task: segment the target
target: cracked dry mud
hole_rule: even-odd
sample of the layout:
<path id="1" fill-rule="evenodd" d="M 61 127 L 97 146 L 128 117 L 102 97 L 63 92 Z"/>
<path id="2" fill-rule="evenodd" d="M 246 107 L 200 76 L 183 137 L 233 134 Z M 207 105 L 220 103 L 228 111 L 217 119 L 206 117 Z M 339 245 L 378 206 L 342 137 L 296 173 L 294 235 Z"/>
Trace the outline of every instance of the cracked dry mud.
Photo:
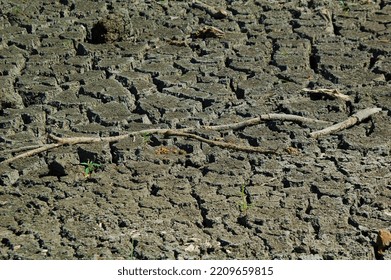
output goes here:
<path id="1" fill-rule="evenodd" d="M 0 1 L 0 160 L 5 160 L 24 148 L 48 143 L 47 133 L 59 136 L 110 136 L 147 128 L 174 128 L 231 123 L 269 113 L 288 113 L 337 123 L 364 108 L 379 107 L 382 111 L 363 122 L 343 131 L 317 139 L 310 138 L 308 134 L 325 126 L 273 121 L 235 131 L 200 133 L 207 137 L 253 146 L 285 149 L 285 153 L 269 155 L 233 151 L 178 137 L 147 136 L 115 142 L 66 146 L 0 166 L 0 259 L 358 259 L 391 258 L 389 249 L 381 256 L 374 256 L 377 231 L 391 227 L 391 166 L 390 149 L 391 127 L 391 2 L 382 0 L 364 1 L 204 1 L 216 10 L 205 9 L 192 1 L 64 1 Z M 350 97 L 351 101 L 311 95 L 302 88 L 337 90 Z M 84 177 L 81 162 L 91 160 L 102 165 L 89 177 Z"/>

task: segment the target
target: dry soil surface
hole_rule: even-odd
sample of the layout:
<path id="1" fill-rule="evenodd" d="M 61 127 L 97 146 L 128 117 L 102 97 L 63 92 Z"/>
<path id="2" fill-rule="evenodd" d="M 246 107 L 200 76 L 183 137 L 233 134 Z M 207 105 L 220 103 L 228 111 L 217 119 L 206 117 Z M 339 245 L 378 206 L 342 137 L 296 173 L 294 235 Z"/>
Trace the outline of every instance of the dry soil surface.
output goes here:
<path id="1" fill-rule="evenodd" d="M 260 1 L 204 1 L 209 7 L 197 1 L 96 1 L 88 0 L 34 1 L 0 0 L 0 161 L 51 142 L 47 134 L 63 137 L 88 136 L 100 137 L 120 135 L 148 128 L 201 128 L 195 133 L 205 138 L 232 144 L 276 150 L 276 155 L 226 149 L 188 138 L 155 134 L 132 137 L 117 142 L 69 145 L 0 165 L 0 259 L 358 259 L 391 258 L 390 250 L 385 250 L 383 255 L 376 254 L 375 241 L 379 229 L 390 229 L 391 221 L 391 2 L 386 0 L 360 1 Z M 315 139 L 308 134 L 330 125 L 273 120 L 235 130 L 217 131 L 204 130 L 199 126 L 235 123 L 269 113 L 294 115 L 337 123 L 365 108 L 381 108 L 379 112 L 349 128 Z M 303 90 L 325 89 L 343 94 L 342 98 Z M 82 163 L 89 160 L 101 165 L 87 175 Z"/>

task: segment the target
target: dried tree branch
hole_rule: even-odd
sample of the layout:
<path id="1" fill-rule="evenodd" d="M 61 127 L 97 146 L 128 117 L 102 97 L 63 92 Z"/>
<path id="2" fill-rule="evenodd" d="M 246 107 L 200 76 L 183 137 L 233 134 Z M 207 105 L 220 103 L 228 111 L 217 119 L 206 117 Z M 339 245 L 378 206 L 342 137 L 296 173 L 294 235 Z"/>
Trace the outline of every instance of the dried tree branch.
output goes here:
<path id="1" fill-rule="evenodd" d="M 257 125 L 265 121 L 290 121 L 304 123 L 329 123 L 329 122 L 313 119 L 295 115 L 283 114 L 264 114 L 254 118 L 235 123 L 220 125 L 195 127 L 191 127 L 179 129 L 147 129 L 128 133 L 123 135 L 104 137 L 59 137 L 52 134 L 48 134 L 48 138 L 55 141 L 57 143 L 46 144 L 0 162 L 0 164 L 7 164 L 21 158 L 27 157 L 41 153 L 64 145 L 70 145 L 103 142 L 115 142 L 138 135 L 143 135 L 158 134 L 170 136 L 177 136 L 190 138 L 216 146 L 224 148 L 248 152 L 271 153 L 276 153 L 276 150 L 270 150 L 257 147 L 238 145 L 222 141 L 211 140 L 195 134 L 196 130 L 200 129 L 217 131 L 228 130 L 236 130 L 244 127 Z"/>
<path id="2" fill-rule="evenodd" d="M 354 114 L 344 121 L 333 125 L 324 129 L 312 132 L 310 135 L 311 137 L 316 138 L 337 132 L 350 127 L 360 122 L 374 114 L 379 112 L 383 109 L 379 108 L 366 108 L 368 109 L 361 110 Z"/>
<path id="3" fill-rule="evenodd" d="M 211 140 L 195 134 L 196 130 L 200 129 L 217 131 L 228 130 L 236 130 L 242 128 L 259 124 L 265 121 L 289 121 L 305 123 L 328 123 L 330 122 L 303 117 L 295 115 L 283 114 L 264 114 L 257 117 L 239 122 L 221 125 L 181 128 L 183 129 L 147 129 L 128 133 L 123 135 L 104 137 L 59 137 L 52 134 L 48 134 L 48 138 L 57 142 L 38 146 L 34 145 L 26 148 L 32 148 L 26 152 L 2 161 L 0 164 L 7 164 L 21 158 L 29 157 L 64 145 L 71 145 L 87 143 L 108 142 L 115 142 L 138 135 L 143 135 L 158 134 L 170 136 L 177 136 L 191 138 L 215 146 L 230 149 L 248 152 L 271 153 L 277 153 L 276 150 L 265 149 L 258 147 L 239 145 L 222 141 Z M 318 138 L 350 127 L 366 119 L 372 115 L 381 111 L 381 108 L 369 108 L 357 112 L 346 120 L 321 130 L 310 133 L 310 137 Z"/>

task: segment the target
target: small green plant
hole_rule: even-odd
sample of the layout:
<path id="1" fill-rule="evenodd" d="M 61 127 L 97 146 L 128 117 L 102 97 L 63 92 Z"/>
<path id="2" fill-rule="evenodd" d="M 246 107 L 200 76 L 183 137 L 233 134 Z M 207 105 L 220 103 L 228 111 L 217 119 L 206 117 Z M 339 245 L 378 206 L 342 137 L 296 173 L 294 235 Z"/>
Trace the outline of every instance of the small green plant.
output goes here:
<path id="1" fill-rule="evenodd" d="M 343 11 L 348 12 L 350 10 L 348 5 L 345 1 L 341 0 L 339 2 L 341 7 Z"/>
<path id="2" fill-rule="evenodd" d="M 240 196 L 241 196 L 239 204 L 239 208 L 240 212 L 241 212 L 246 214 L 248 209 L 252 206 L 251 204 L 247 202 L 247 196 L 245 192 L 246 192 L 246 189 L 244 185 L 242 185 L 241 188 Z"/>
<path id="3" fill-rule="evenodd" d="M 135 260 L 134 250 L 135 248 L 135 241 L 136 240 L 132 239 L 131 244 L 132 246 L 129 258 L 131 260 Z"/>
<path id="4" fill-rule="evenodd" d="M 145 133 L 141 135 L 143 139 L 143 144 L 146 145 L 150 143 L 151 141 L 151 135 L 147 133 Z"/>
<path id="5" fill-rule="evenodd" d="M 81 165 L 85 166 L 84 171 L 84 176 L 86 177 L 90 177 L 91 175 L 96 169 L 101 167 L 101 165 L 92 161 L 88 160 L 87 162 L 82 162 Z"/>

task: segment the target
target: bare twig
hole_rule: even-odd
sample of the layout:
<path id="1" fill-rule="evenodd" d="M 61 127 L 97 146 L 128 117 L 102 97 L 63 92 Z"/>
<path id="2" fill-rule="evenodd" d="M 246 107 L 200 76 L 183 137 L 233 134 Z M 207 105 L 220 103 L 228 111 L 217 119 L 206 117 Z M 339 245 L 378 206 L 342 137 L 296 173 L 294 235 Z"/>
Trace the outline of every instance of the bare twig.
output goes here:
<path id="1" fill-rule="evenodd" d="M 1 162 L 0 163 L 1 164 L 7 164 L 21 158 L 24 158 L 32 156 L 43 152 L 46 151 L 65 145 L 61 143 L 53 143 L 51 144 L 46 144 L 38 148 L 33 149 L 26 152 L 10 158 Z"/>
<path id="2" fill-rule="evenodd" d="M 326 121 L 309 118 L 304 117 L 295 115 L 285 114 L 263 114 L 258 117 L 246 120 L 241 122 L 228 124 L 224 125 L 208 126 L 204 126 L 201 128 L 212 130 L 230 130 L 228 129 L 236 130 L 244 127 L 256 125 L 261 123 L 265 121 L 290 121 L 304 123 L 313 123 L 328 124 L 331 122 Z"/>
<path id="3" fill-rule="evenodd" d="M 331 126 L 321 130 L 315 131 L 311 133 L 310 134 L 311 137 L 316 138 L 337 132 L 350 127 L 356 124 L 369 117 L 373 114 L 380 112 L 383 109 L 379 108 L 369 108 L 367 109 L 361 110 L 354 114 L 344 121 Z"/>
<path id="4" fill-rule="evenodd" d="M 23 146 L 22 147 L 11 149 L 6 150 L 7 153 L 10 154 L 21 152 L 27 150 L 32 150 L 38 148 L 42 146 L 42 144 L 40 145 Z M 2 154 L 6 154 L 4 153 L 2 152 Z"/>
<path id="5" fill-rule="evenodd" d="M 270 150 L 257 147 L 238 145 L 222 141 L 211 140 L 194 134 L 197 129 L 211 130 L 215 131 L 230 130 L 236 130 L 244 127 L 257 125 L 265 121 L 287 121 L 313 123 L 329 123 L 329 122 L 303 117 L 294 115 L 282 114 L 264 114 L 254 118 L 235 123 L 220 125 L 195 127 L 191 127 L 179 129 L 147 129 L 128 133 L 123 135 L 104 137 L 59 137 L 52 134 L 48 134 L 48 138 L 55 141 L 57 143 L 45 144 L 43 145 L 3 161 L 0 164 L 6 164 L 14 161 L 18 159 L 27 157 L 41 153 L 64 145 L 70 145 L 103 142 L 115 142 L 138 135 L 143 135 L 158 134 L 170 136 L 177 136 L 190 138 L 216 146 L 224 148 L 248 152 L 271 153 L 276 153 L 276 150 Z"/>
<path id="6" fill-rule="evenodd" d="M 254 152 L 268 154 L 276 154 L 277 150 L 266 149 L 258 147 L 239 145 L 223 141 L 219 141 L 207 139 L 198 135 L 182 132 L 176 131 L 172 130 L 174 131 L 167 131 L 166 135 L 173 136 L 181 136 L 187 138 L 191 138 L 197 140 L 201 142 L 204 142 L 212 146 L 218 146 L 223 148 L 241 151 L 248 152 Z"/>
<path id="7" fill-rule="evenodd" d="M 317 89 L 311 90 L 313 89 L 304 88 L 303 91 L 313 94 L 323 94 L 328 96 L 334 98 L 340 99 L 344 101 L 351 101 L 351 100 L 350 96 L 343 94 L 337 89 Z"/>

